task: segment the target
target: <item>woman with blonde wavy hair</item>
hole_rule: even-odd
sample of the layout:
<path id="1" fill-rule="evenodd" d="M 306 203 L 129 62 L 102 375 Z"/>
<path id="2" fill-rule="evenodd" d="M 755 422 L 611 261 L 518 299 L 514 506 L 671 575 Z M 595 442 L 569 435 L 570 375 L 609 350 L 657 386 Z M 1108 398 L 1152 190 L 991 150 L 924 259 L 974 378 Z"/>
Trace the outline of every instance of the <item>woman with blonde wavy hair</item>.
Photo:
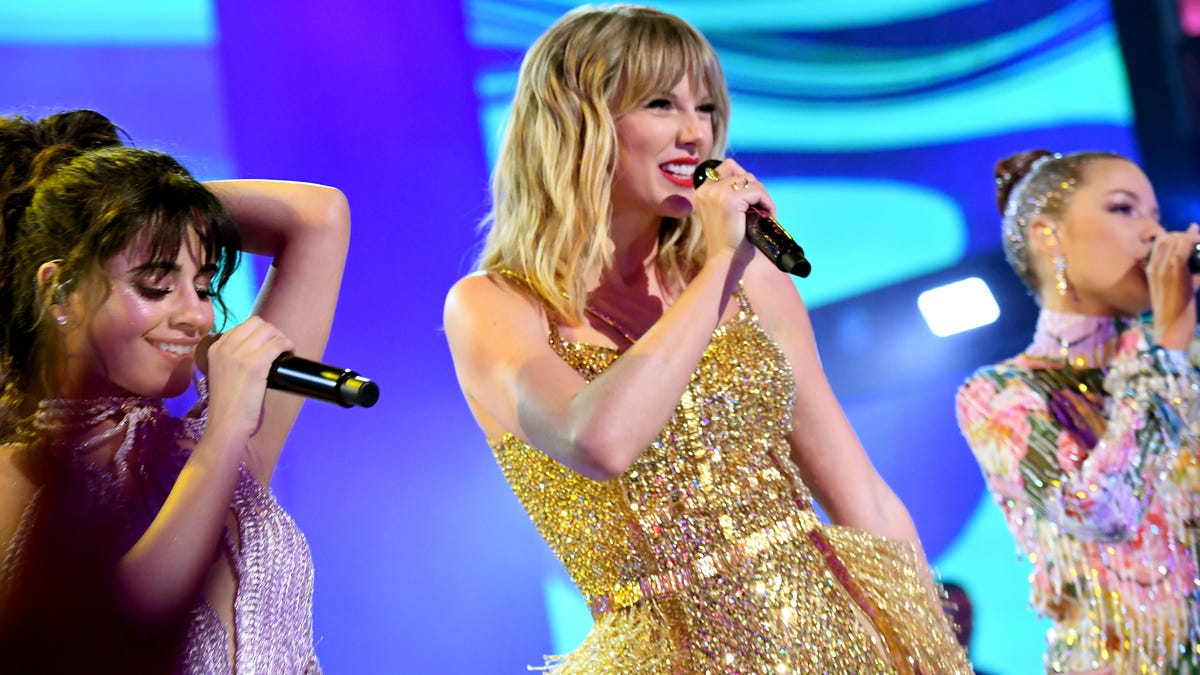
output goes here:
<path id="1" fill-rule="evenodd" d="M 731 106 L 720 66 L 706 39 L 680 18 L 643 6 L 617 5 L 574 9 L 559 20 L 531 47 L 523 63 L 509 123 L 493 178 L 494 204 L 479 270 L 456 283 L 446 300 L 445 328 L 463 392 L 511 487 L 590 605 L 596 623 L 582 646 L 548 666 L 559 673 L 712 673 L 716 672 L 957 673 L 970 671 L 942 612 L 909 514 L 872 466 L 823 376 L 803 301 L 789 278 L 756 252 L 745 236 L 748 208 L 775 209 L 765 186 L 731 158 L 723 160 L 707 183 L 694 189 L 692 175 L 702 161 L 723 156 Z M 814 496 L 836 525 L 823 525 L 813 511 Z"/>

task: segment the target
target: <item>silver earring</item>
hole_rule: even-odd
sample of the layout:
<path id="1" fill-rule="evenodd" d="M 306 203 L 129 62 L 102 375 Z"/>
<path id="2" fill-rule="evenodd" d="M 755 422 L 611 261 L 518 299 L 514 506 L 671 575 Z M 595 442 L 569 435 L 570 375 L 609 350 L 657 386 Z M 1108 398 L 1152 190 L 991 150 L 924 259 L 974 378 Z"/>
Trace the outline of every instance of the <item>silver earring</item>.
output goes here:
<path id="1" fill-rule="evenodd" d="M 1066 275 L 1066 265 L 1065 260 L 1061 254 L 1054 256 L 1053 263 L 1055 270 L 1055 285 L 1058 295 L 1065 297 L 1070 287 Z"/>
<path id="2" fill-rule="evenodd" d="M 65 314 L 63 315 L 58 315 L 55 320 L 60 325 L 66 325 L 68 322 L 68 318 Z"/>

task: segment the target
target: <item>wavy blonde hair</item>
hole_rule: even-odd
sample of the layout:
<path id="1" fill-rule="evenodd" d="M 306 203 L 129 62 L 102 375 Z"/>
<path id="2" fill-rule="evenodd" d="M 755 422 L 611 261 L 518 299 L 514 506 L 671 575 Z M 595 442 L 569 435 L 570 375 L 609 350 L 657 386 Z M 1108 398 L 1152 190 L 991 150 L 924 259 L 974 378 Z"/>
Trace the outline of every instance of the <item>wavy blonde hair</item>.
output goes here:
<path id="1" fill-rule="evenodd" d="M 670 90 L 686 76 L 694 91 L 706 90 L 714 106 L 712 158 L 724 156 L 730 107 L 725 79 L 713 48 L 697 30 L 678 17 L 648 7 L 622 4 L 576 8 L 559 19 L 534 43 L 523 60 L 507 127 L 492 178 L 493 208 L 483 224 L 488 233 L 476 268 L 492 272 L 506 270 L 521 276 L 551 309 L 570 321 L 581 321 L 586 300 L 586 282 L 612 263 L 609 242 L 612 182 L 617 164 L 618 147 L 615 120 L 656 93 Z M 704 244 L 698 223 L 690 216 L 680 219 L 664 219 L 658 241 L 657 272 L 668 288 L 679 291 L 703 261 Z"/>

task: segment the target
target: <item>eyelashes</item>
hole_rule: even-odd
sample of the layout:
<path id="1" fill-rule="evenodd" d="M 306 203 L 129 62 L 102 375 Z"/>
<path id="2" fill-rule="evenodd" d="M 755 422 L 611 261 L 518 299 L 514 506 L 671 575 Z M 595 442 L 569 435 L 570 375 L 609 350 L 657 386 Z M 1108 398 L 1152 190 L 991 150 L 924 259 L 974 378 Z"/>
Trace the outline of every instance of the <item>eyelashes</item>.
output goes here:
<path id="1" fill-rule="evenodd" d="M 135 288 L 139 295 L 150 300 L 159 300 L 164 298 L 176 290 L 171 287 L 165 288 L 140 284 L 136 284 Z M 212 288 L 204 287 L 196 287 L 194 289 L 200 299 L 207 301 L 211 300 L 213 296 Z"/>

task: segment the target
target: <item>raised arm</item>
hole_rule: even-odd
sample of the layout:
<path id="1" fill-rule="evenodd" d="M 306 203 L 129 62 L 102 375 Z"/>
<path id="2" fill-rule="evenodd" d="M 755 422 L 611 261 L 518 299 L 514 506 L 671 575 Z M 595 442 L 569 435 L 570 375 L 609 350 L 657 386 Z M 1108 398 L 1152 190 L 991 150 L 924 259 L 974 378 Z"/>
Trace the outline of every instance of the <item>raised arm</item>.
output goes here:
<path id="1" fill-rule="evenodd" d="M 547 340 L 546 317 L 537 303 L 496 276 L 472 275 L 452 287 L 445 305 L 445 328 L 461 389 L 489 440 L 510 432 L 585 476 L 602 480 L 617 476 L 636 460 L 666 425 L 727 306 L 740 271 L 731 257 L 713 258 L 657 322 L 609 368 L 589 384 L 554 352 Z"/>
<path id="2" fill-rule="evenodd" d="M 788 436 L 792 456 L 805 482 L 832 522 L 853 527 L 894 539 L 915 540 L 918 533 L 905 507 L 875 469 L 832 391 L 821 365 L 807 310 L 791 278 L 775 269 L 760 256 L 746 273 L 746 290 L 763 326 L 784 352 L 792 368 L 795 384 L 793 426 Z"/>
<path id="3" fill-rule="evenodd" d="M 745 236 L 745 213 L 752 203 L 774 209 L 766 190 L 732 160 L 725 160 L 719 170 L 745 181 L 746 189 L 734 191 L 710 181 L 696 190 L 694 207 L 705 237 L 707 258 L 699 272 L 656 322 L 619 359 L 586 386 L 583 378 L 559 358 L 546 339 L 546 318 L 537 303 L 521 295 L 511 284 L 481 275 L 467 277 L 452 288 L 445 303 L 444 324 L 460 385 L 472 410 L 489 440 L 510 432 L 583 475 L 605 480 L 623 473 L 657 437 L 673 413 L 716 328 L 726 316 L 730 298 L 748 263 L 756 256 Z"/>
<path id="4" fill-rule="evenodd" d="M 233 213 L 247 252 L 269 256 L 273 262 L 256 303 L 255 316 L 224 334 L 208 351 L 210 391 L 208 423 L 164 504 L 145 533 L 118 563 L 117 584 L 130 611 L 152 619 L 185 609 L 213 563 L 241 464 L 245 462 L 260 482 L 267 486 L 283 443 L 299 411 L 301 399 L 287 394 L 263 391 L 269 365 L 281 351 L 292 351 L 306 358 L 320 359 L 330 330 L 348 242 L 349 218 L 345 199 L 338 190 L 312 184 L 266 181 L 227 181 L 210 185 Z"/>
<path id="5" fill-rule="evenodd" d="M 276 327 L 292 341 L 296 355 L 313 360 L 321 360 L 328 338 L 337 302 L 349 242 L 350 216 L 346 199 L 338 189 L 309 183 L 259 180 L 233 180 L 207 183 L 233 214 L 246 252 L 271 258 L 271 265 L 256 302 L 254 313 Z M 269 391 L 266 395 L 262 426 L 250 441 L 246 462 L 261 483 L 268 484 L 282 447 L 295 421 L 303 399 L 291 394 Z"/>

